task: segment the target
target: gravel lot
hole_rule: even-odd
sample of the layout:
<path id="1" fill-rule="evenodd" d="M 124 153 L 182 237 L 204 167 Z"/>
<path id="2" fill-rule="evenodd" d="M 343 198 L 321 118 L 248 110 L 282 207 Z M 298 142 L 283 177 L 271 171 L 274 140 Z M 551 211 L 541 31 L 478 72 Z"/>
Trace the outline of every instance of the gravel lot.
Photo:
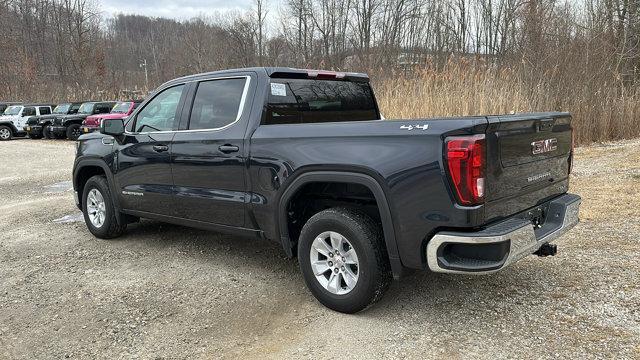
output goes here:
<path id="1" fill-rule="evenodd" d="M 306 291 L 296 261 L 286 259 L 277 245 L 148 221 L 131 226 L 126 236 L 108 242 L 93 238 L 86 229 L 74 204 L 69 182 L 74 150 L 72 142 L 20 140 L 0 144 L 0 358 L 291 358 L 499 358 L 640 358 L 640 140 L 578 148 L 572 190 L 583 197 L 582 223 L 558 242 L 560 250 L 557 257 L 544 258 L 530 257 L 497 274 L 480 277 L 443 275 L 420 272 L 393 284 L 383 301 L 358 315 L 344 315 L 325 309 Z"/>

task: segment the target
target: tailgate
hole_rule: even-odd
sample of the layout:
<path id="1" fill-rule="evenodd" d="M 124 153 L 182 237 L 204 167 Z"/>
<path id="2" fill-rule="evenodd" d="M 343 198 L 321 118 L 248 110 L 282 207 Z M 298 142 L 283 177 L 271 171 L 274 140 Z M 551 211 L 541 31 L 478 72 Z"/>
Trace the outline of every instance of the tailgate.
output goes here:
<path id="1" fill-rule="evenodd" d="M 568 179 L 572 149 L 572 139 L 571 118 L 568 113 L 535 113 L 528 114 L 488 117 L 490 125 L 487 130 L 487 166 L 485 219 L 490 220 L 508 216 L 536 205 L 568 191 Z"/>

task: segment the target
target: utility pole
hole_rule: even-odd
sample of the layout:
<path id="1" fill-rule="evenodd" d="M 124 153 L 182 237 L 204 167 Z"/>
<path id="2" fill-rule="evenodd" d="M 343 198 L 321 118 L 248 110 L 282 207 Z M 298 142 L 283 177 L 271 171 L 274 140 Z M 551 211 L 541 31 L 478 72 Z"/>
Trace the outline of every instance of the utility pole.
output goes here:
<path id="1" fill-rule="evenodd" d="M 145 76 L 145 91 L 149 91 L 148 75 L 147 62 L 146 58 L 142 60 L 140 61 L 142 61 L 139 66 L 142 68 L 144 68 Z"/>

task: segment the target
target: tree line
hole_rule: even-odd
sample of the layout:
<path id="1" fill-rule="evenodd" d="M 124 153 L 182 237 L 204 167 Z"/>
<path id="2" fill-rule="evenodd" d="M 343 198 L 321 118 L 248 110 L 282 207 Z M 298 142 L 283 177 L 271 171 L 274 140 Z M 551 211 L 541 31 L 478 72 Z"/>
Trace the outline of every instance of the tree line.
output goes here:
<path id="1" fill-rule="evenodd" d="M 612 91 L 621 96 L 635 91 L 639 77 L 640 53 L 640 0 L 285 0 L 277 11 L 264 0 L 255 0 L 247 11 L 229 11 L 182 21 L 137 15 L 108 15 L 102 13 L 100 2 L 91 0 L 0 0 L 0 44 L 0 98 L 15 100 L 60 100 L 69 98 L 118 97 L 141 94 L 169 79 L 183 75 L 220 69 L 251 66 L 286 66 L 369 72 L 376 81 L 415 76 L 426 71 L 445 71 L 452 63 L 463 64 L 469 72 L 499 73 L 507 70 L 525 87 L 542 87 L 559 103 L 555 107 L 562 108 L 563 96 L 576 91 Z"/>

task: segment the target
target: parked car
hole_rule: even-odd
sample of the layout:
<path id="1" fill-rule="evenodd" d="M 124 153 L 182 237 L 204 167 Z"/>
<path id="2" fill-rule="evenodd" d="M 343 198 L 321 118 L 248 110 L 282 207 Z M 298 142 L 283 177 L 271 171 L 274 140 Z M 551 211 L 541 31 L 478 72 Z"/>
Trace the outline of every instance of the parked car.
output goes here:
<path id="1" fill-rule="evenodd" d="M 65 137 L 70 140 L 77 140 L 80 135 L 82 135 L 82 123 L 89 115 L 108 114 L 115 105 L 116 101 L 103 101 L 101 102 L 86 102 L 81 105 L 76 114 L 56 117 L 51 125 L 49 125 L 49 130 L 54 136 L 62 138 Z"/>
<path id="2" fill-rule="evenodd" d="M 0 116 L 2 115 L 7 108 L 8 107 L 14 105 L 19 105 L 22 103 L 18 102 L 0 102 Z"/>
<path id="3" fill-rule="evenodd" d="M 24 105 L 13 105 L 6 108 L 2 116 L 0 116 L 0 141 L 10 140 L 15 137 L 23 137 L 28 134 L 23 130 L 29 117 L 51 114 L 53 105 L 49 104 L 26 104 Z"/>
<path id="4" fill-rule="evenodd" d="M 124 119 L 130 115 L 140 104 L 143 100 L 135 100 L 131 101 L 118 102 L 113 108 L 110 113 L 106 114 L 98 115 L 92 115 L 87 117 L 82 123 L 82 133 L 88 133 L 99 130 L 102 119 Z"/>
<path id="5" fill-rule="evenodd" d="M 50 139 L 56 138 L 51 132 L 49 126 L 52 125 L 55 119 L 67 115 L 72 115 L 77 113 L 82 103 L 80 102 L 76 102 L 74 103 L 64 103 L 60 104 L 54 108 L 52 114 L 37 116 L 29 118 L 24 129 L 30 138 L 35 139 L 45 138 Z"/>
<path id="6" fill-rule="evenodd" d="M 581 197 L 567 193 L 573 155 L 571 114 L 561 112 L 461 117 L 445 119 L 382 120 L 367 75 L 280 68 L 256 68 L 209 73 L 179 78 L 162 85 L 127 120 L 103 120 L 100 133 L 86 134 L 79 139 L 73 173 L 75 197 L 90 232 L 99 239 L 121 236 L 128 223 L 145 218 L 275 241 L 289 257 L 297 256 L 307 288 L 324 305 L 339 312 L 356 313 L 381 298 L 393 277 L 399 278 L 408 268 L 455 274 L 485 274 L 495 272 L 531 254 L 554 255 L 557 248 L 550 243 L 577 224 Z"/>

